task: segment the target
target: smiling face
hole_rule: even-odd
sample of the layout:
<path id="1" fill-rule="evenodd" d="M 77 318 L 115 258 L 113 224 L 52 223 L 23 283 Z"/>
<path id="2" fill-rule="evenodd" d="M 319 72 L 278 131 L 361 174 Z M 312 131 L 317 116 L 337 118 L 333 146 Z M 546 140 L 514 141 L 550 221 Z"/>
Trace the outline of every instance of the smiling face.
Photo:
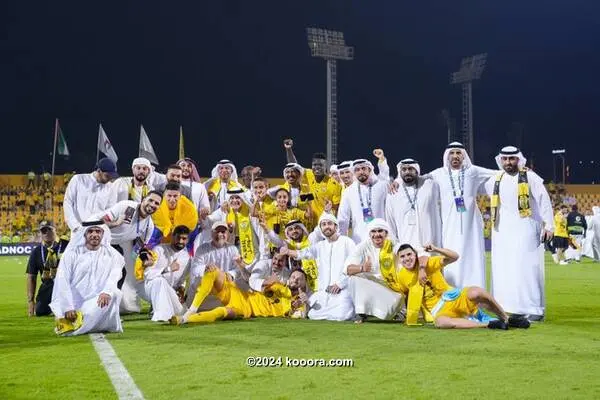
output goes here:
<path id="1" fill-rule="evenodd" d="M 450 149 L 449 153 L 448 154 L 448 160 L 450 165 L 452 169 L 460 169 L 462 166 L 464 159 L 464 154 L 462 150 L 463 149 Z"/>
<path id="2" fill-rule="evenodd" d="M 228 181 L 230 178 L 233 172 L 233 170 L 231 166 L 227 164 L 223 164 L 218 166 L 218 172 L 219 178 L 223 181 Z"/>
<path id="3" fill-rule="evenodd" d="M 352 184 L 353 180 L 354 180 L 354 176 L 350 168 L 346 169 L 339 171 L 340 178 L 344 185 L 347 187 Z"/>
<path id="4" fill-rule="evenodd" d="M 104 234 L 104 230 L 99 227 L 91 227 L 86 230 L 85 235 L 86 247 L 91 250 L 95 250 L 99 248 Z"/>
<path id="5" fill-rule="evenodd" d="M 277 207 L 281 210 L 286 210 L 288 206 L 289 200 L 289 195 L 287 191 L 285 190 L 278 190 L 276 194 L 276 199 Z"/>
<path id="6" fill-rule="evenodd" d="M 155 213 L 159 207 L 162 200 L 162 199 L 159 195 L 155 193 L 152 193 L 148 195 L 142 200 L 141 207 L 145 215 L 151 215 Z"/>
<path id="7" fill-rule="evenodd" d="M 229 204 L 231 208 L 235 211 L 239 211 L 243 203 L 243 202 L 240 196 L 236 195 L 231 195 L 229 199 Z"/>
<path id="8" fill-rule="evenodd" d="M 294 271 L 290 276 L 288 281 L 288 285 L 289 289 L 294 291 L 298 290 L 302 290 L 304 293 L 306 290 L 306 279 L 305 274 L 299 271 Z"/>
<path id="9" fill-rule="evenodd" d="M 178 251 L 184 249 L 187 244 L 189 239 L 189 235 L 185 233 L 178 233 L 180 234 L 172 235 L 171 239 L 171 243 L 173 247 L 174 248 Z"/>
<path id="10" fill-rule="evenodd" d="M 266 194 L 267 190 L 267 186 L 265 182 L 263 181 L 254 181 L 252 185 L 252 188 L 253 192 L 257 198 L 262 199 Z"/>
<path id="11" fill-rule="evenodd" d="M 378 248 L 382 247 L 387 237 L 388 233 L 386 230 L 379 228 L 377 229 L 371 230 L 369 233 L 371 239 L 374 246 Z"/>
<path id="12" fill-rule="evenodd" d="M 176 207 L 178 202 L 181 195 L 180 191 L 174 190 L 166 190 L 164 196 L 167 202 L 168 208 L 173 211 Z"/>
<path id="13" fill-rule="evenodd" d="M 291 226 L 286 228 L 286 235 L 290 238 L 295 241 L 301 241 L 303 237 L 304 233 L 304 231 L 300 225 L 299 224 L 295 224 Z"/>
<path id="14" fill-rule="evenodd" d="M 191 179 L 192 173 L 192 165 L 190 162 L 183 160 L 185 161 L 181 161 L 178 165 L 181 167 L 182 177 L 185 179 Z"/>
<path id="15" fill-rule="evenodd" d="M 417 259 L 417 255 L 413 249 L 409 248 L 406 248 L 398 252 L 397 257 L 398 261 L 402 267 L 411 270 L 415 267 Z"/>
<path id="16" fill-rule="evenodd" d="M 311 167 L 316 178 L 321 178 L 325 176 L 325 174 L 327 164 L 327 160 L 320 158 L 313 158 Z"/>
<path id="17" fill-rule="evenodd" d="M 212 236 L 213 242 L 216 247 L 222 247 L 227 243 L 228 239 L 229 232 L 228 229 L 222 226 L 218 226 L 212 233 Z"/>
<path id="18" fill-rule="evenodd" d="M 285 174 L 284 178 L 290 185 L 294 186 L 298 184 L 301 175 L 299 171 L 297 169 L 293 168 L 288 168 L 285 170 Z"/>
<path id="19" fill-rule="evenodd" d="M 331 237 L 335 234 L 337 230 L 337 226 L 336 225 L 333 221 L 325 220 L 319 224 L 320 229 L 322 233 L 326 238 L 330 238 Z"/>
<path id="20" fill-rule="evenodd" d="M 171 168 L 167 170 L 166 177 L 167 181 L 177 182 L 180 183 L 182 179 L 182 170 L 180 169 Z"/>

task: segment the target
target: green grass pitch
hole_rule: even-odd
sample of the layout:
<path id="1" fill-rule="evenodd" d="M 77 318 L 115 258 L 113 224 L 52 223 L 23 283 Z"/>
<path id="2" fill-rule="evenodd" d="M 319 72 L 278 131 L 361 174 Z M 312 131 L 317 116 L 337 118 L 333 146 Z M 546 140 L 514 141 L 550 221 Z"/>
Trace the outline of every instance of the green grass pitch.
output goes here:
<path id="1" fill-rule="evenodd" d="M 352 398 L 427 399 L 431 398 L 460 399 L 520 398 L 539 399 L 600 399 L 600 265 L 587 261 L 577 265 L 559 266 L 547 261 L 547 320 L 526 330 L 494 331 L 484 329 L 469 331 L 436 330 L 430 327 L 407 327 L 398 323 L 376 322 L 363 324 L 267 319 L 219 322 L 211 325 L 174 327 L 152 323 L 143 315 L 125 316 L 124 334 L 106 335 L 146 399 L 345 399 Z M 54 335 L 52 318 L 27 318 L 26 313 L 25 258 L 0 257 L 0 399 L 117 399 L 116 394 L 88 337 L 59 338 Z M 272 367 L 268 368 L 248 367 L 245 359 L 250 356 L 267 356 L 296 358 L 352 359 L 355 366 L 332 368 Z"/>

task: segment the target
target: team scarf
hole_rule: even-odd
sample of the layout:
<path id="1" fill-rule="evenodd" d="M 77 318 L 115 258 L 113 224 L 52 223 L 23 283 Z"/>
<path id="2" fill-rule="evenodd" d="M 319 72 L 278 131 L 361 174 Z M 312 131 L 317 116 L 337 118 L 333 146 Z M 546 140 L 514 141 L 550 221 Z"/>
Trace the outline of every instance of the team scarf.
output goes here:
<path id="1" fill-rule="evenodd" d="M 399 282 L 398 272 L 395 265 L 394 258 L 393 249 L 393 245 L 392 240 L 386 239 L 380 251 L 379 258 L 380 271 L 388 287 L 394 291 L 399 292 L 401 291 L 401 287 Z"/>
<path id="2" fill-rule="evenodd" d="M 318 271 L 316 262 L 313 258 L 309 260 L 302 260 L 302 269 L 305 273 L 307 277 L 307 284 L 311 291 L 314 292 L 316 291 Z M 301 241 L 297 242 L 290 240 L 286 240 L 288 247 L 293 250 L 301 250 L 310 247 L 311 244 L 306 234 Z"/>
<path id="3" fill-rule="evenodd" d="M 520 218 L 530 217 L 532 213 L 530 201 L 530 190 L 527 175 L 527 169 L 520 169 L 518 173 L 518 207 Z M 492 225 L 495 226 L 497 219 L 498 207 L 500 203 L 499 193 L 500 183 L 505 173 L 504 171 L 497 175 L 494 185 L 493 192 L 491 199 L 491 215 Z"/>
<path id="4" fill-rule="evenodd" d="M 190 200 L 183 196 L 181 196 L 174 211 L 174 219 L 171 223 L 170 212 L 166 199 L 163 199 L 157 211 L 152 216 L 155 227 L 157 229 L 162 233 L 163 238 L 168 237 L 173 229 L 179 225 L 183 225 L 194 231 L 198 222 L 198 215 L 195 205 Z"/>
<path id="5" fill-rule="evenodd" d="M 207 189 L 208 192 L 212 192 L 218 198 L 219 195 L 222 189 L 222 184 L 221 179 L 217 177 L 217 178 L 213 179 L 208 186 Z M 227 186 L 224 190 L 229 190 L 241 187 L 241 185 L 232 179 L 229 179 Z"/>
<path id="6" fill-rule="evenodd" d="M 134 180 L 132 177 L 131 182 L 131 183 L 132 184 L 128 185 L 128 200 L 136 201 L 135 200 L 136 193 L 135 188 Z M 145 181 L 142 186 L 141 198 L 143 199 L 148 194 L 149 190 L 147 183 Z"/>
<path id="7" fill-rule="evenodd" d="M 227 225 L 235 224 L 236 229 L 239 240 L 241 257 L 246 265 L 252 264 L 256 258 L 256 252 L 254 246 L 253 233 L 249 208 L 246 204 L 242 204 L 239 213 L 230 208 L 226 218 Z"/>
<path id="8" fill-rule="evenodd" d="M 58 242 L 54 242 L 50 247 L 46 247 L 43 243 L 41 244 L 42 262 L 42 276 L 41 278 L 43 281 L 51 279 L 53 280 L 56 276 L 58 265 L 59 260 L 61 255 L 60 250 L 60 245 Z"/>

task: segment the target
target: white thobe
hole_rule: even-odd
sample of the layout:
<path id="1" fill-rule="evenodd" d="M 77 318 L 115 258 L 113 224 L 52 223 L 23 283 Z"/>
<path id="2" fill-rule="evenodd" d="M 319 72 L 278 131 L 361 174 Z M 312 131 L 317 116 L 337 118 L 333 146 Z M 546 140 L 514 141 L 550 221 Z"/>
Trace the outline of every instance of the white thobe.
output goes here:
<path id="1" fill-rule="evenodd" d="M 342 321 L 354 319 L 354 307 L 348 286 L 348 277 L 345 273 L 344 262 L 356 248 L 354 241 L 346 236 L 339 236 L 335 241 L 324 240 L 298 252 L 299 259 L 315 259 L 318 271 L 316 289 L 309 299 L 309 319 Z M 332 285 L 336 285 L 343 290 L 336 294 L 328 293 L 327 288 Z"/>
<path id="2" fill-rule="evenodd" d="M 190 180 L 182 180 L 180 185 L 189 187 L 191 191 L 192 201 L 195 205 L 198 210 L 205 208 L 210 209 L 210 203 L 205 185 L 198 182 L 194 182 Z"/>
<path id="3" fill-rule="evenodd" d="M 149 267 L 144 270 L 144 287 L 143 296 L 146 300 L 151 302 L 153 309 L 152 321 L 167 321 L 174 315 L 180 315 L 183 311 L 183 307 L 179 301 L 175 288 L 178 288 L 183 282 L 189 270 L 191 262 L 191 258 L 188 253 L 187 249 L 177 250 L 173 248 L 171 244 L 160 244 L 153 249 L 157 256 L 155 264 Z M 180 268 L 176 271 L 171 271 L 170 267 L 174 261 L 178 262 Z"/>
<path id="4" fill-rule="evenodd" d="M 597 261 L 600 261 L 600 214 L 591 217 L 588 222 L 588 229 L 586 233 L 586 237 L 584 243 L 584 255 L 588 257 L 592 258 Z"/>
<path id="5" fill-rule="evenodd" d="M 418 252 L 422 251 L 424 245 L 430 243 L 436 246 L 441 246 L 441 217 L 439 203 L 439 187 L 434 181 L 418 178 L 418 187 L 412 186 L 404 186 L 404 182 L 399 182 L 400 186 L 396 193 L 387 195 L 386 204 L 386 219 L 390 226 L 391 230 L 390 234 L 401 244 L 407 243 L 413 246 Z"/>
<path id="6" fill-rule="evenodd" d="M 192 302 L 205 271 L 206 265 L 215 265 L 224 272 L 230 275 L 238 287 L 244 289 L 248 289 L 248 284 L 243 279 L 236 264 L 232 260 L 240 256 L 236 246 L 229 244 L 219 248 L 214 246 L 212 242 L 208 242 L 200 245 L 196 251 L 191 263 L 190 274 L 190 284 L 186 298 L 186 303 L 189 307 Z M 214 308 L 222 303 L 212 295 L 207 300 L 202 303 L 201 310 Z"/>
<path id="7" fill-rule="evenodd" d="M 121 177 L 114 181 L 112 185 L 113 197 L 116 202 L 119 202 L 125 200 L 132 200 L 138 202 L 138 203 L 142 201 L 143 197 L 143 186 L 134 186 L 132 180 L 134 179 L 131 177 Z M 148 183 L 147 179 L 146 184 L 147 190 L 148 192 L 154 189 L 154 187 Z M 130 194 L 130 188 L 132 188 L 133 195 L 132 199 L 129 198 Z"/>
<path id="8" fill-rule="evenodd" d="M 385 284 L 379 266 L 379 261 L 380 249 L 375 247 L 369 238 L 357 245 L 357 246 L 344 263 L 344 271 L 347 275 L 347 270 L 349 265 L 362 265 L 369 257 L 372 265 L 371 272 L 364 272 L 350 276 L 348 280 L 348 289 L 353 302 L 356 314 L 362 314 L 371 315 L 381 319 L 389 319 L 394 317 L 399 311 L 402 304 L 402 296 L 388 288 Z"/>
<path id="9" fill-rule="evenodd" d="M 117 203 L 102 213 L 97 215 L 97 218 L 105 217 L 110 221 L 115 221 L 125 215 L 126 210 L 130 207 L 135 209 L 130 223 L 122 223 L 121 225 L 110 228 L 111 234 L 111 244 L 118 245 L 122 248 L 126 264 L 125 265 L 126 275 L 121 289 L 122 295 L 121 311 L 124 313 L 135 313 L 140 312 L 141 308 L 139 300 L 139 295 L 143 290 L 143 284 L 135 279 L 135 260 L 138 254 L 134 254 L 134 240 L 139 237 L 144 243 L 148 243 L 154 229 L 154 225 L 151 216 L 144 218 L 140 218 L 139 213 L 139 203 L 131 200 L 124 200 Z"/>
<path id="10" fill-rule="evenodd" d="M 116 202 L 111 182 L 104 184 L 98 183 L 93 173 L 89 174 L 77 174 L 72 177 L 67 186 L 63 204 L 65 221 L 72 231 L 80 227 L 82 221 L 86 221 L 93 215 L 103 211 L 115 204 Z"/>
<path id="11" fill-rule="evenodd" d="M 542 178 L 532 171 L 526 171 L 530 190 L 531 217 L 520 217 L 518 209 L 518 174 L 512 176 L 505 173 L 500 183 L 498 217 L 492 231 L 491 273 L 492 272 L 491 290 L 494 297 L 507 312 L 519 314 L 544 315 L 545 311 L 544 274 L 544 245 L 541 240 L 543 229 L 554 231 L 552 204 L 543 183 Z M 492 194 L 496 176 L 486 182 L 485 187 L 488 193 Z"/>
<path id="12" fill-rule="evenodd" d="M 386 197 L 388 190 L 388 182 L 379 180 L 370 185 L 362 184 L 355 180 L 348 188 L 343 191 L 341 200 L 337 215 L 339 230 L 342 235 L 347 235 L 350 223 L 352 227 L 352 239 L 357 243 L 369 238 L 367 229 L 367 225 L 369 221 L 365 221 L 363 214 L 363 208 L 366 209 L 370 206 L 373 218 L 385 218 L 385 207 Z"/>
<path id="13" fill-rule="evenodd" d="M 471 165 L 464 169 L 464 182 L 462 182 L 460 170 L 451 169 L 451 179 L 447 168 L 442 167 L 431 172 L 431 176 L 439 186 L 441 203 L 442 227 L 442 235 L 441 246 L 457 252 L 460 256 L 459 260 L 445 267 L 443 272 L 445 278 L 451 286 L 462 288 L 471 286 L 486 287 L 484 224 L 477 202 L 478 193 L 484 191 L 482 186 L 490 177 L 495 175 L 498 171 Z M 459 178 L 461 180 L 464 203 L 466 211 L 462 212 L 457 211 L 455 198 L 460 196 Z M 455 190 L 451 189 L 453 181 Z"/>
<path id="14" fill-rule="evenodd" d="M 272 264 L 272 259 L 265 259 L 257 262 L 252 269 L 251 274 L 249 278 L 249 285 L 251 289 L 258 292 L 262 292 L 263 288 L 262 286 L 265 280 L 275 274 L 278 278 L 280 283 L 286 285 L 291 273 L 290 269 L 287 266 L 282 268 L 278 271 L 274 271 Z"/>
<path id="15" fill-rule="evenodd" d="M 68 333 L 67 335 L 77 335 L 94 332 L 123 332 L 119 312 L 119 306 L 121 299 L 121 292 L 117 287 L 117 283 L 121 276 L 124 259 L 116 250 L 107 245 L 101 245 L 98 250 L 92 251 L 83 246 L 72 247 L 63 254 L 56 276 L 50 306 L 56 318 L 64 318 L 66 311 L 79 311 L 83 313 L 83 325 L 75 331 Z M 98 305 L 98 298 L 101 293 L 109 294 L 110 298 L 109 304 L 101 309 Z"/>

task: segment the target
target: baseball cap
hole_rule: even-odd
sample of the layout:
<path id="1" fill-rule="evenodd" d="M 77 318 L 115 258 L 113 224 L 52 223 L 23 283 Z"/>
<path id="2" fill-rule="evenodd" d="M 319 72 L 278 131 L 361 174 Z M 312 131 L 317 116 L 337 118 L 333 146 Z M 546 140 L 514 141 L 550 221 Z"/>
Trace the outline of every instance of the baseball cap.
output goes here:
<path id="1" fill-rule="evenodd" d="M 214 231 L 219 227 L 225 227 L 223 228 L 228 229 L 228 226 L 225 221 L 218 221 L 214 223 L 213 222 L 212 229 Z"/>
<path id="2" fill-rule="evenodd" d="M 103 158 L 98 161 L 97 166 L 97 170 L 98 168 L 101 172 L 108 173 L 111 177 L 112 178 L 117 178 L 119 175 L 117 171 L 117 167 L 115 162 L 109 158 Z"/>
<path id="3" fill-rule="evenodd" d="M 45 228 L 49 228 L 54 229 L 55 227 L 52 221 L 46 220 L 45 220 L 41 222 L 38 229 L 41 230 Z"/>

